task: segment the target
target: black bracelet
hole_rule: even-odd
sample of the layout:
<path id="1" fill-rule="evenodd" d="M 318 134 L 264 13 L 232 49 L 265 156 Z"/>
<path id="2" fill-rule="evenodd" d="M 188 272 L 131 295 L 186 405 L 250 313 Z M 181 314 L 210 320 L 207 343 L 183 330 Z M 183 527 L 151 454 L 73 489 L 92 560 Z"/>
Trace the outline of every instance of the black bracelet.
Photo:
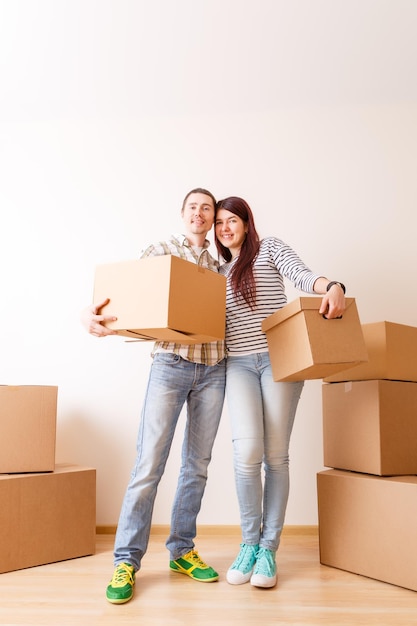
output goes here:
<path id="1" fill-rule="evenodd" d="M 327 293 L 328 292 L 332 286 L 337 285 L 343 290 L 344 294 L 346 293 L 346 288 L 344 284 L 338 281 L 332 281 L 330 282 L 329 282 L 326 288 Z"/>

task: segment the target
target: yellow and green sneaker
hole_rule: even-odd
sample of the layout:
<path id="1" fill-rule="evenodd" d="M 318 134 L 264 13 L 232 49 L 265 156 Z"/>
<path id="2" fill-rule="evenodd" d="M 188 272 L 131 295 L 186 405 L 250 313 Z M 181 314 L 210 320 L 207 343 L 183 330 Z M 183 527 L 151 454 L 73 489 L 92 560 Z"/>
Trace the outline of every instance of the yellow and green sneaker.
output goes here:
<path id="1" fill-rule="evenodd" d="M 170 569 L 176 572 L 185 574 L 189 576 L 193 579 L 200 582 L 214 582 L 218 580 L 219 576 L 217 572 L 203 561 L 198 555 L 197 551 L 192 550 L 176 560 L 170 560 Z"/>
<path id="2" fill-rule="evenodd" d="M 128 563 L 122 563 L 117 565 L 114 571 L 112 579 L 106 590 L 106 597 L 108 601 L 114 604 L 119 604 L 127 602 L 133 597 L 133 587 L 135 583 L 135 571 L 133 566 Z"/>

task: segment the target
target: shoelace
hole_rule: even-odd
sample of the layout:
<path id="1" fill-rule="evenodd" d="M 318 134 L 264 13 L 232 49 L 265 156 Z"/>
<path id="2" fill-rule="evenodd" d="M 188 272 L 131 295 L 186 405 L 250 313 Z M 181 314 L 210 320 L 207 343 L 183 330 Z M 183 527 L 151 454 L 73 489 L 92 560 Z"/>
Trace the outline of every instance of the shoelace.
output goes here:
<path id="1" fill-rule="evenodd" d="M 275 571 L 275 565 L 274 561 L 273 554 L 270 550 L 261 547 L 258 552 L 255 571 L 258 574 L 264 575 L 269 577 L 274 575 Z"/>
<path id="2" fill-rule="evenodd" d="M 253 561 L 257 550 L 257 546 L 252 546 L 245 544 L 241 544 L 241 550 L 234 564 L 234 567 L 240 567 L 247 568 L 250 564 L 251 566 Z"/>
<path id="3" fill-rule="evenodd" d="M 128 584 L 133 585 L 133 573 L 127 564 L 120 564 L 116 569 L 114 573 L 113 578 L 111 583 L 113 587 L 122 587 Z"/>
<path id="4" fill-rule="evenodd" d="M 194 563 L 196 568 L 197 567 L 203 569 L 207 569 L 208 567 L 206 563 L 201 559 L 196 551 L 190 551 L 190 552 L 186 554 L 183 558 L 186 560 L 191 559 Z"/>

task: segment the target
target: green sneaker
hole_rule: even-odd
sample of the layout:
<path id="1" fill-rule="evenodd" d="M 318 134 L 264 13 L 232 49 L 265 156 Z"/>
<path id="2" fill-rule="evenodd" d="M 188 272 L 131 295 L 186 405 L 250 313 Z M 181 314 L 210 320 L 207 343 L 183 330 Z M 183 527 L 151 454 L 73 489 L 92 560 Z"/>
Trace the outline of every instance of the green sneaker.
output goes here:
<path id="1" fill-rule="evenodd" d="M 115 604 L 119 604 L 127 602 L 133 597 L 133 587 L 135 583 L 135 571 L 133 566 L 128 563 L 122 563 L 116 566 L 112 579 L 106 590 L 106 597 L 108 601 Z"/>
<path id="2" fill-rule="evenodd" d="M 176 560 L 170 560 L 170 569 L 173 571 L 185 574 L 197 581 L 204 582 L 213 582 L 218 580 L 219 576 L 217 572 L 206 564 L 199 556 L 197 552 L 192 550 Z"/>

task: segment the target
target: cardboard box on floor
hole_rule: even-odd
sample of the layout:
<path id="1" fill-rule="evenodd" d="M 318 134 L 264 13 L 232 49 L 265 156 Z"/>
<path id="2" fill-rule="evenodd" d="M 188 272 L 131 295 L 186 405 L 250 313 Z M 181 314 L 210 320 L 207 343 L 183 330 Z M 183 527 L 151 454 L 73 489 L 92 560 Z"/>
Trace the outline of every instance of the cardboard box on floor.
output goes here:
<path id="1" fill-rule="evenodd" d="M 41 565 L 93 554 L 95 550 L 96 516 L 96 470 L 68 464 L 57 464 L 55 471 L 51 473 L 0 475 L 0 537 L 0 573 Z"/>
<path id="2" fill-rule="evenodd" d="M 395 585 L 417 591 L 417 535 L 416 530 L 417 508 L 417 476 L 391 477 L 379 477 L 358 473 L 335 470 L 327 470 L 317 474 L 318 496 L 320 563 Z"/>
<path id="3" fill-rule="evenodd" d="M 13 473 L 53 471 L 55 466 L 56 427 L 57 405 L 57 386 L 18 386 L 0 385 L 0 473 Z"/>
<path id="4" fill-rule="evenodd" d="M 347 367 L 367 359 L 367 354 L 355 300 L 355 298 L 346 298 L 346 308 L 343 318 L 328 320 L 318 313 L 322 301 L 322 297 L 299 297 L 263 321 L 262 328 L 267 337 L 274 380 L 291 381 L 322 378 Z"/>
<path id="5" fill-rule="evenodd" d="M 324 466 L 333 468 L 379 475 L 398 475 L 417 474 L 417 383 L 400 381 L 372 380 L 322 384 L 323 410 L 323 438 Z"/>
<path id="6" fill-rule="evenodd" d="M 417 382 L 417 327 L 384 321 L 375 323 L 365 324 L 362 327 L 368 355 L 368 362 L 360 364 L 353 368 L 349 368 L 325 378 L 325 382 L 337 382 L 351 380 L 368 380 L 375 379 L 398 380 Z"/>
<path id="7" fill-rule="evenodd" d="M 93 300 L 96 305 L 108 297 L 111 301 L 100 311 L 106 315 L 115 315 L 118 321 L 106 323 L 106 327 L 116 330 L 118 334 L 138 340 L 154 340 L 173 341 L 185 344 L 201 343 L 223 340 L 225 335 L 226 278 L 218 273 L 172 255 L 166 255 L 100 265 L 96 268 Z"/>

